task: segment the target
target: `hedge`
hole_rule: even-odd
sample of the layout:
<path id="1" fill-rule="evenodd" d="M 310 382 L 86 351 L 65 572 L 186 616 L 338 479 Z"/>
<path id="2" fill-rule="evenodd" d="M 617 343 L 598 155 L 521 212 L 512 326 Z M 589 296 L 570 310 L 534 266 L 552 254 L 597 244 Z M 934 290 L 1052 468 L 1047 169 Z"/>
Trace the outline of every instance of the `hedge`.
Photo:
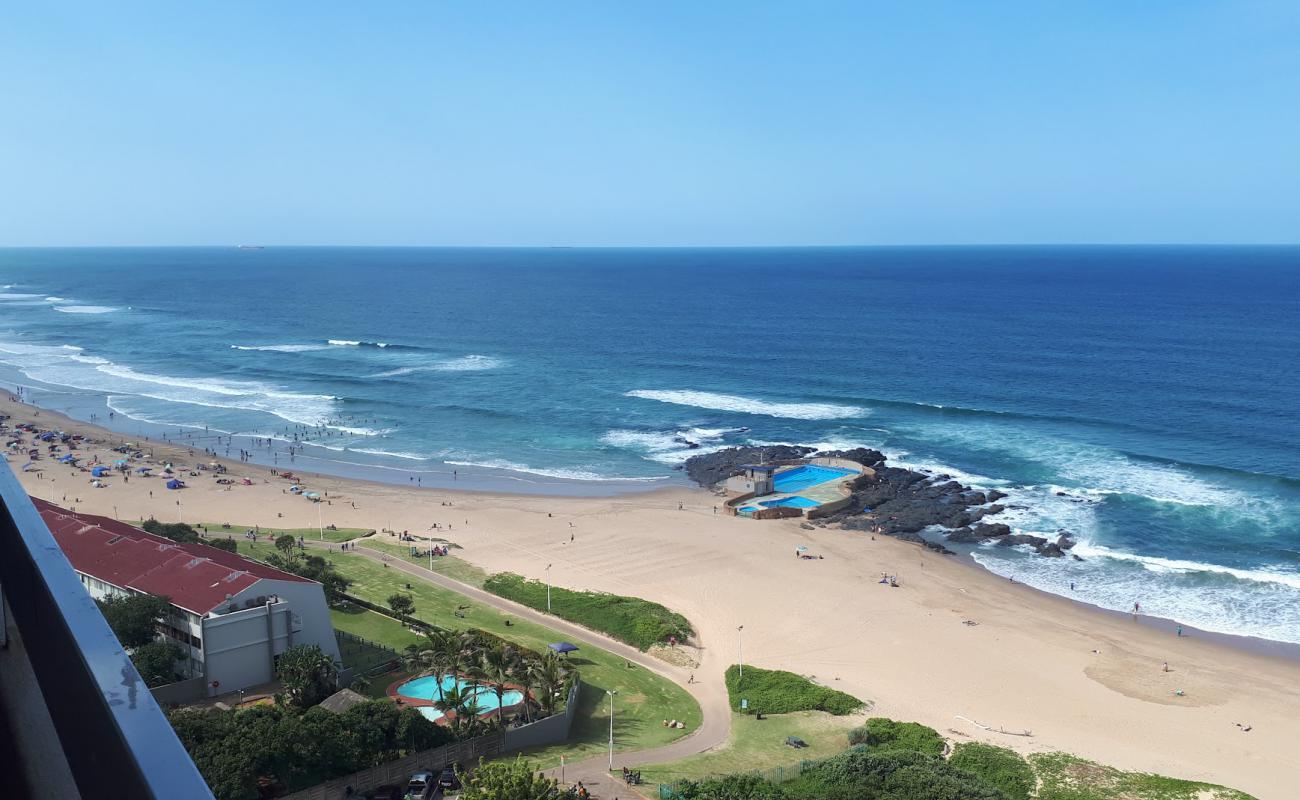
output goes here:
<path id="1" fill-rule="evenodd" d="M 686 618 L 659 604 L 639 598 L 551 587 L 551 613 L 561 618 L 609 635 L 618 640 L 644 650 L 655 644 L 667 641 L 670 636 L 683 640 L 694 632 Z M 497 573 L 484 580 L 483 588 L 492 593 L 541 611 L 547 611 L 547 585 L 540 581 L 528 580 L 514 573 Z"/>
<path id="2" fill-rule="evenodd" d="M 742 679 L 738 665 L 731 665 L 726 672 L 726 682 L 732 710 L 741 711 L 741 699 L 749 701 L 747 711 L 778 714 L 812 710 L 824 711 L 836 715 L 846 715 L 864 708 L 864 702 L 848 694 L 816 684 L 801 676 L 787 671 L 762 669 L 745 665 Z"/>

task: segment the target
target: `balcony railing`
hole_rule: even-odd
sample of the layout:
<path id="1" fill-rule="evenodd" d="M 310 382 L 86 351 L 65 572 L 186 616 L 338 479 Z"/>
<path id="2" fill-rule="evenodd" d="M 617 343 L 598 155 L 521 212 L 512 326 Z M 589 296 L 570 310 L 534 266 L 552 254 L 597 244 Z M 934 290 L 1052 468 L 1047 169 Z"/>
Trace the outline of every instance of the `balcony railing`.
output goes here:
<path id="1" fill-rule="evenodd" d="M 0 728 L 9 734 L 4 760 L 9 771 L 0 782 L 0 795 L 63 798 L 59 786 L 74 787 L 84 797 L 177 798 L 211 800 L 211 793 L 146 686 L 15 477 L 7 467 L 0 468 L 0 588 L 5 615 L 0 630 Z M 15 786 L 25 786 L 27 795 L 16 794 Z"/>

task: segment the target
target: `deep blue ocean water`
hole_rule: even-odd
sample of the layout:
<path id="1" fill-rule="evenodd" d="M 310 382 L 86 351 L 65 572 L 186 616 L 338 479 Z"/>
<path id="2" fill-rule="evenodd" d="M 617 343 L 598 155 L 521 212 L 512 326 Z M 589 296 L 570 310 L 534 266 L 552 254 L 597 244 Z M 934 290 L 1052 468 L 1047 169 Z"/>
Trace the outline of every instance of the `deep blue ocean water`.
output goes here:
<path id="1" fill-rule="evenodd" d="M 1118 610 L 1140 601 L 1148 612 L 1212 630 L 1300 642 L 1300 248 L 1025 248 L 702 250 L 265 248 L 0 250 L 0 381 L 25 386 L 36 401 L 83 417 L 115 411 L 111 426 L 214 443 L 213 430 L 308 441 L 295 466 L 435 486 L 456 485 L 533 491 L 610 492 L 684 481 L 674 467 L 692 453 L 751 441 L 877 447 L 897 461 L 1010 493 L 1003 519 L 1025 533 L 1074 532 L 1083 561 L 1045 559 L 999 548 L 975 548 L 978 562 L 1023 582 Z M 284 450 L 257 455 L 285 466 Z"/>

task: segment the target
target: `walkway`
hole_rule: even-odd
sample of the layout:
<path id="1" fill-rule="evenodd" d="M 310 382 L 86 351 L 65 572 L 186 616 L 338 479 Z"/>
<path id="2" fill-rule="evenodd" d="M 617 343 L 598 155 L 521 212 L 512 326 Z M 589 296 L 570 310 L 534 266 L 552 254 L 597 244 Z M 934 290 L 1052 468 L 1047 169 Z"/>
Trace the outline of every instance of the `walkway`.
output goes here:
<path id="1" fill-rule="evenodd" d="M 700 666 L 695 672 L 705 680 L 687 683 L 691 671 L 670 664 L 612 638 L 461 582 L 386 553 L 365 547 L 365 537 L 352 541 L 356 548 L 349 551 L 457 593 L 488 606 L 563 633 L 567 638 L 608 651 L 676 683 L 695 698 L 702 710 L 702 725 L 696 730 L 666 746 L 636 751 L 615 751 L 615 769 L 669 762 L 706 751 L 725 743 L 730 731 L 731 712 L 723 679 L 724 666 L 712 663 L 715 659 L 703 648 Z M 620 793 L 625 795 L 633 792 L 608 772 L 608 755 L 602 755 L 566 765 L 565 778 L 569 783 L 583 782 L 596 798 L 611 799 Z M 320 549 L 332 543 L 306 541 L 307 545 Z M 548 775 L 558 777 L 558 770 L 549 770 Z"/>

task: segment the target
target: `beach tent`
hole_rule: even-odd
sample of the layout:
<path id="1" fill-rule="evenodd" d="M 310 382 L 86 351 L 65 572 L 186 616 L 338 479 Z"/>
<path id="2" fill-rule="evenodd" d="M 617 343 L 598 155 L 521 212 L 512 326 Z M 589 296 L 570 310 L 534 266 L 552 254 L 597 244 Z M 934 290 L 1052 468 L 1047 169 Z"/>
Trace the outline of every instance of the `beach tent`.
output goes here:
<path id="1" fill-rule="evenodd" d="M 302 495 L 309 499 L 316 500 L 320 500 L 320 495 L 315 492 L 306 492 Z"/>
<path id="2" fill-rule="evenodd" d="M 171 489 L 179 489 L 184 488 L 185 484 L 181 481 L 173 478 L 173 479 L 166 481 L 166 488 Z"/>
<path id="3" fill-rule="evenodd" d="M 68 463 L 76 461 L 76 457 L 70 454 L 60 457 L 59 461 L 62 463 Z"/>
<path id="4" fill-rule="evenodd" d="M 27 471 L 37 466 L 33 462 L 28 462 L 22 466 L 23 471 Z"/>
<path id="5" fill-rule="evenodd" d="M 92 476 L 96 478 L 101 477 L 109 471 L 107 467 L 101 466 L 95 466 L 91 471 Z"/>
<path id="6" fill-rule="evenodd" d="M 114 460 L 114 467 L 122 467 L 127 466 L 128 463 L 126 459 Z"/>
<path id="7" fill-rule="evenodd" d="M 145 473 L 149 472 L 153 468 L 145 466 L 147 467 L 139 467 L 135 470 L 139 473 Z"/>
<path id="8" fill-rule="evenodd" d="M 579 650 L 577 646 L 571 643 L 565 642 L 557 642 L 548 645 L 549 649 L 561 654 L 565 654 Z"/>

